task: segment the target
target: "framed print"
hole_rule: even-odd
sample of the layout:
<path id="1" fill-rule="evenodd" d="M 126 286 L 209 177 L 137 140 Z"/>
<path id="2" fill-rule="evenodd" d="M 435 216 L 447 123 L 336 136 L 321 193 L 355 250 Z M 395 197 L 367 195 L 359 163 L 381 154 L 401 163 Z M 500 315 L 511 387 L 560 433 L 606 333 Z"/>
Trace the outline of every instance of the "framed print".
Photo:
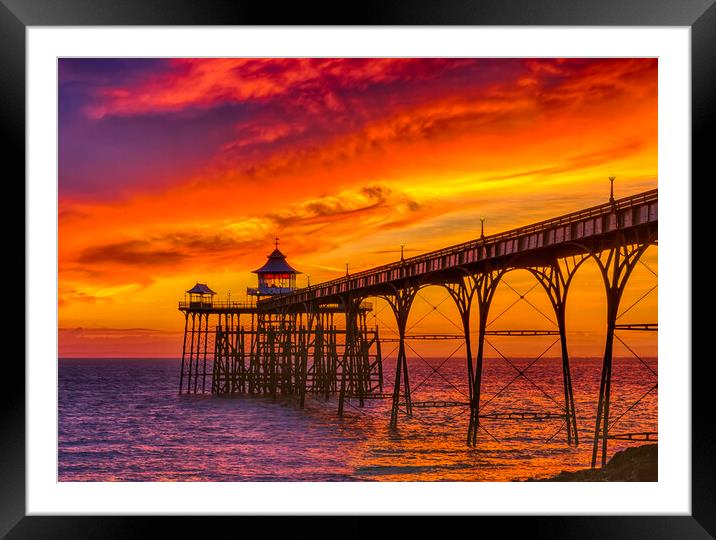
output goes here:
<path id="1" fill-rule="evenodd" d="M 224 5 L 106 5 L 106 11 L 38 1 L 3 5 L 3 115 L 10 153 L 26 176 L 27 213 L 26 360 L 6 398 L 3 526 L 10 539 L 52 535 L 125 537 L 135 516 L 372 515 L 530 515 L 525 525 L 546 535 L 704 538 L 714 534 L 714 505 L 706 376 L 691 354 L 691 175 L 705 164 L 715 67 L 712 39 L 716 18 L 713 2 L 663 3 L 528 5 L 362 6 L 352 19 L 328 20 L 310 10 L 279 13 Z M 201 521 L 182 526 L 184 534 L 198 534 L 207 526 Z"/>

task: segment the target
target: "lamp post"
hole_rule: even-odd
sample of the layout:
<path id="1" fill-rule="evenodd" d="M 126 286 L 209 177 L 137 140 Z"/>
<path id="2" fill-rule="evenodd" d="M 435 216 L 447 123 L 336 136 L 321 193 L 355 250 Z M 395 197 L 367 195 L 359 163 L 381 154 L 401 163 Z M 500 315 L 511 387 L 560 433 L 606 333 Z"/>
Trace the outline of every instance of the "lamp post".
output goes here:
<path id="1" fill-rule="evenodd" d="M 610 185 L 610 197 L 609 202 L 614 205 L 614 181 L 616 177 L 613 173 L 609 175 Z"/>
<path id="2" fill-rule="evenodd" d="M 345 262 L 346 272 L 346 277 L 350 276 L 349 275 L 349 262 L 347 261 Z"/>
<path id="3" fill-rule="evenodd" d="M 404 250 L 405 244 L 400 243 L 401 251 L 401 261 L 405 260 L 404 259 Z"/>
<path id="4" fill-rule="evenodd" d="M 310 274 L 307 274 L 307 287 L 310 288 Z"/>
<path id="5" fill-rule="evenodd" d="M 483 216 L 480 217 L 481 225 L 481 234 L 480 238 L 483 239 L 485 238 L 484 231 L 484 225 L 485 217 Z"/>

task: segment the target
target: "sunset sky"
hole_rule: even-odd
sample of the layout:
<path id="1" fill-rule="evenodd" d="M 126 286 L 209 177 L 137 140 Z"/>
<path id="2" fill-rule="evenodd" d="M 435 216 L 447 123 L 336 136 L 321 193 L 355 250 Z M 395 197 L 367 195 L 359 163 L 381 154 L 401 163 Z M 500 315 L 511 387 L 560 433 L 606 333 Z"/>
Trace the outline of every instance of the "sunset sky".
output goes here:
<path id="1" fill-rule="evenodd" d="M 409 256 L 479 237 L 481 215 L 489 234 L 608 201 L 610 172 L 616 174 L 615 195 L 624 196 L 657 187 L 657 59 L 302 59 L 59 59 L 59 356 L 180 356 L 183 321 L 176 304 L 196 281 L 205 282 L 223 298 L 242 299 L 277 237 L 290 263 L 304 273 L 297 279 L 300 286 L 342 276 L 347 261 L 352 272 L 398 259 L 402 242 Z M 603 345 L 605 299 L 601 282 L 590 263 L 578 274 L 568 304 L 570 351 L 577 356 L 600 355 Z M 415 304 L 415 332 L 458 332 L 449 320 L 455 312 L 443 291 L 431 287 Z M 550 328 L 550 322 L 534 308 L 551 315 L 543 291 L 537 288 L 496 322 L 494 328 Z M 627 308 L 656 284 L 657 252 L 652 248 L 636 271 L 621 306 Z M 525 272 L 514 272 L 499 290 L 491 313 L 499 314 L 535 284 Z M 619 322 L 657 322 L 657 292 L 653 291 Z M 628 337 L 642 355 L 656 355 L 655 335 Z M 504 346 L 516 355 L 540 354 L 540 344 Z M 456 343 L 443 344 L 425 354 L 450 353 Z M 378 314 L 380 326 L 394 326 L 386 309 Z"/>

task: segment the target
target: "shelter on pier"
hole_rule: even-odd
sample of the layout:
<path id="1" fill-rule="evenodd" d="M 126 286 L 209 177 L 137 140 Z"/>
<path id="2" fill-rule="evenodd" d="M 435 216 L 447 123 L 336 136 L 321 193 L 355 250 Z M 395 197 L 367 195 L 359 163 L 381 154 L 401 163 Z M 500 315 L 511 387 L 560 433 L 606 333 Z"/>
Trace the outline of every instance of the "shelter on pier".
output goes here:
<path id="1" fill-rule="evenodd" d="M 195 286 L 185 292 L 189 295 L 189 302 L 188 304 L 190 308 L 197 308 L 202 309 L 211 308 L 213 304 L 213 297 L 217 294 L 207 286 L 209 285 L 196 282 Z"/>
<path id="2" fill-rule="evenodd" d="M 302 273 L 294 268 L 286 261 L 286 257 L 278 248 L 278 238 L 276 238 L 274 251 L 267 256 L 267 262 L 260 268 L 251 272 L 258 275 L 258 287 L 254 288 L 247 288 L 247 294 L 251 296 L 271 296 L 285 294 L 293 292 L 297 289 L 296 284 L 296 276 Z"/>

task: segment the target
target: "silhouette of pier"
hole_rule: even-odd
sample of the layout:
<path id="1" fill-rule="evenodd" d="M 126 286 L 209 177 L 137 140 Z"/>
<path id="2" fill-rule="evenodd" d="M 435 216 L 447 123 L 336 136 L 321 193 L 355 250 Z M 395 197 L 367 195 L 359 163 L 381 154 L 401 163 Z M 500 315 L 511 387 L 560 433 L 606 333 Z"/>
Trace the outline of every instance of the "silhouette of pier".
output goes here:
<path id="1" fill-rule="evenodd" d="M 624 343 L 619 333 L 633 331 L 657 331 L 657 323 L 619 324 L 621 299 L 630 276 L 647 248 L 658 243 L 658 190 L 652 190 L 582 210 L 493 235 L 482 234 L 474 240 L 413 257 L 402 258 L 398 261 L 303 288 L 295 288 L 295 271 L 277 247 L 259 273 L 259 289 L 251 289 L 255 302 L 214 302 L 214 292 L 202 283 L 189 290 L 189 301 L 180 302 L 179 310 L 186 316 L 179 393 L 252 394 L 295 396 L 302 407 L 307 394 L 337 398 L 337 413 L 343 416 L 346 400 L 357 400 L 360 408 L 370 399 L 391 400 L 390 426 L 396 427 L 402 414 L 412 417 L 414 408 L 468 408 L 467 445 L 477 445 L 482 419 L 517 421 L 562 420 L 568 445 L 579 445 L 565 318 L 567 296 L 575 275 L 585 261 L 594 260 L 602 276 L 607 299 L 606 334 L 593 440 L 592 466 L 606 464 L 608 441 L 656 441 L 656 432 L 619 433 L 612 429 L 621 416 L 610 422 L 614 339 Z M 561 355 L 561 395 L 558 401 L 559 412 L 533 410 L 485 413 L 484 406 L 495 397 L 484 396 L 483 384 L 485 348 L 492 336 L 522 340 L 537 336 L 554 336 Z M 407 357 L 410 340 L 463 340 L 467 373 L 467 398 L 462 401 L 413 401 Z M 528 270 L 546 293 L 554 312 L 555 330 L 523 329 L 489 330 L 488 316 L 497 288 L 507 273 L 516 270 Z M 454 322 L 463 332 L 456 334 L 410 334 L 407 322 L 411 307 L 421 289 L 430 286 L 444 287 L 454 301 L 460 318 Z M 397 337 L 380 337 L 378 327 L 367 324 L 374 298 L 386 301 L 395 317 Z M 384 360 L 381 344 L 398 344 L 392 389 L 384 388 Z M 521 369 L 503 355 L 520 377 L 535 385 L 526 372 L 540 357 Z M 658 389 L 655 383 L 646 394 Z"/>

